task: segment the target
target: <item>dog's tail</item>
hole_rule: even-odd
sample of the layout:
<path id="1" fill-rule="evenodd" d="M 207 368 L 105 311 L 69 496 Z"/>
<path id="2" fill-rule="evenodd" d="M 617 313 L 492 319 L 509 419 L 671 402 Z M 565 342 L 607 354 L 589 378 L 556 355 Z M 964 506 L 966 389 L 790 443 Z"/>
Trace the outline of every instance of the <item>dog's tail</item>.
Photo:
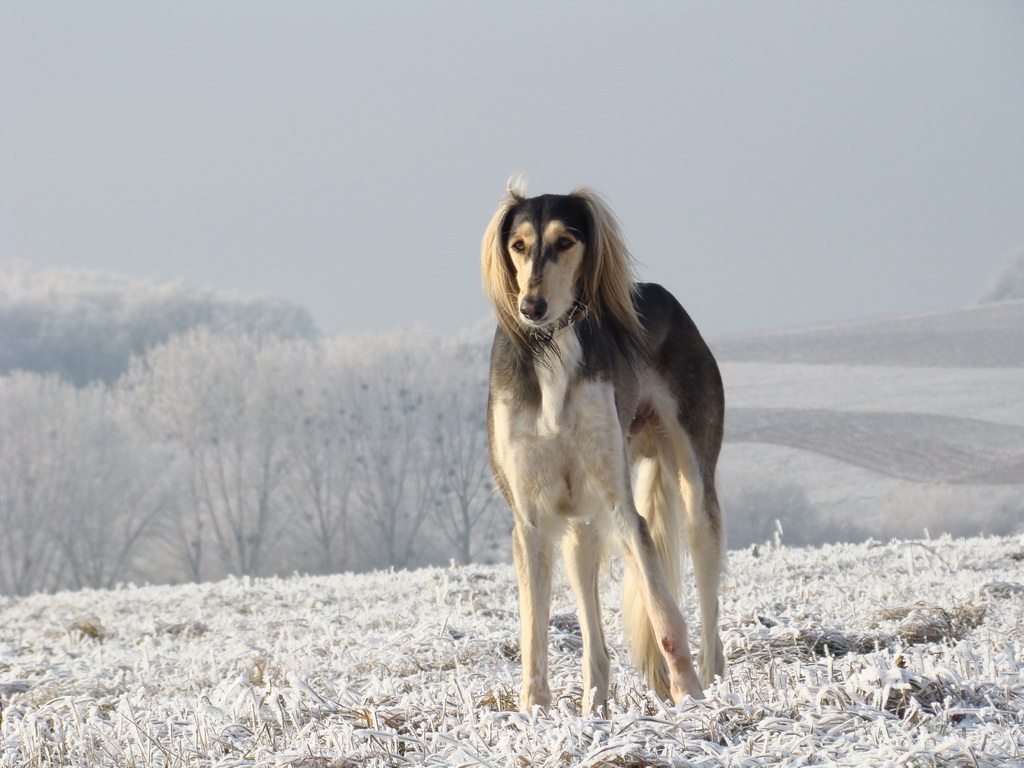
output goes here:
<path id="1" fill-rule="evenodd" d="M 638 462 L 634 490 L 637 509 L 646 520 L 666 579 L 674 600 L 679 601 L 683 536 L 683 512 L 678 473 L 668 469 L 675 462 L 665 462 L 663 454 L 650 458 L 643 458 Z M 647 677 L 650 687 L 663 699 L 671 698 L 668 671 L 642 598 L 642 593 L 631 572 L 628 568 L 624 577 L 623 618 L 634 662 Z M 657 453 L 662 454 L 668 446 L 662 445 Z"/>

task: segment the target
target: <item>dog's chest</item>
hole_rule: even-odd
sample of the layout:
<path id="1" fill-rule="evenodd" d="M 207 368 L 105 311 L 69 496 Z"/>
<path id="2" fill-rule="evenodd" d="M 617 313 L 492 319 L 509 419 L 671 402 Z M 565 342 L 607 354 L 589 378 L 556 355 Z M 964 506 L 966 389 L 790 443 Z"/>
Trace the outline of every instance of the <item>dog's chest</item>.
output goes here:
<path id="1" fill-rule="evenodd" d="M 582 353 L 575 334 L 567 334 L 558 349 L 558 356 L 548 366 L 538 366 L 537 375 L 541 396 L 539 405 L 514 408 L 506 401 L 496 406 L 494 424 L 497 456 L 516 496 L 524 505 L 557 512 L 561 516 L 582 515 L 600 499 L 607 500 L 609 490 L 618 484 L 622 470 L 622 430 L 618 420 L 611 383 L 578 375 Z"/>
<path id="2" fill-rule="evenodd" d="M 553 437 L 558 433 L 571 427 L 567 419 L 570 396 L 570 386 L 581 364 L 582 350 L 578 337 L 572 332 L 562 333 L 555 343 L 555 350 L 550 351 L 546 363 L 536 363 L 536 373 L 541 395 L 540 413 L 537 422 L 537 433 L 541 436 Z"/>

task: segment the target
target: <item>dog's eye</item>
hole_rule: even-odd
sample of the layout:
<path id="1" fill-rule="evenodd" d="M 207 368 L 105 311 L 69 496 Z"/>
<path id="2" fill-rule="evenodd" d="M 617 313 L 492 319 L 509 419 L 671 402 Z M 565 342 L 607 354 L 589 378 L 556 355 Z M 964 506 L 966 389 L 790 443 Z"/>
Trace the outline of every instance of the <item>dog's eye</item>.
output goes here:
<path id="1" fill-rule="evenodd" d="M 572 247 L 576 244 L 576 241 L 566 237 L 560 237 L 556 242 L 556 247 L 560 250 L 566 250 Z"/>
<path id="2" fill-rule="evenodd" d="M 525 250 L 525 245 L 524 241 L 520 240 L 516 240 L 510 246 L 512 250 L 518 253 L 523 253 Z"/>

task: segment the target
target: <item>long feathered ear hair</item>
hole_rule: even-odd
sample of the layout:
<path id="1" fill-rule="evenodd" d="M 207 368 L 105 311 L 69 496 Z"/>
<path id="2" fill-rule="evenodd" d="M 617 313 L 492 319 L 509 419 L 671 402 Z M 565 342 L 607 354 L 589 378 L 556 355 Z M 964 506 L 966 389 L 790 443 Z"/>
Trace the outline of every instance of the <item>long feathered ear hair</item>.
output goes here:
<path id="1" fill-rule="evenodd" d="M 481 263 L 483 288 L 495 311 L 500 326 L 517 347 L 528 350 L 531 345 L 528 333 L 518 320 L 519 312 L 517 305 L 518 291 L 513 270 L 505 250 L 504 233 L 507 219 L 513 208 L 525 199 L 525 184 L 520 177 L 515 176 L 509 180 L 505 194 L 485 231 L 482 243 Z"/>
<path id="2" fill-rule="evenodd" d="M 631 362 L 645 350 L 645 333 L 634 302 L 637 290 L 635 276 L 635 261 L 627 248 L 617 218 L 597 192 L 579 186 L 569 194 L 584 204 L 591 222 L 578 301 L 583 304 L 603 332 L 611 336 L 623 354 Z"/>

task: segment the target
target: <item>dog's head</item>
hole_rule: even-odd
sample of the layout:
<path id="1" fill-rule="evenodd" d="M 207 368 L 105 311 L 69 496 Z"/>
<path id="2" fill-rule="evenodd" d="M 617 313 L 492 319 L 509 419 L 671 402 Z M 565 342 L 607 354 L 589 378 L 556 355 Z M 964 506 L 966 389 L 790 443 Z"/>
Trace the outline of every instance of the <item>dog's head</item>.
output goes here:
<path id="1" fill-rule="evenodd" d="M 558 322 L 570 312 L 576 302 L 587 244 L 591 239 L 592 220 L 588 207 L 582 198 L 571 195 L 542 195 L 515 202 L 504 218 L 499 235 L 506 269 L 513 276 L 517 292 L 516 299 L 520 320 L 527 328 L 542 328 Z"/>
<path id="2" fill-rule="evenodd" d="M 639 329 L 632 299 L 634 288 L 632 260 L 623 242 L 616 220 L 600 198 L 586 189 L 577 189 L 567 195 L 543 195 L 527 198 L 519 187 L 510 188 L 485 232 L 482 249 L 483 284 L 504 330 L 516 342 L 525 347 L 538 335 L 549 334 L 583 312 L 591 313 L 600 324 L 615 322 L 631 335 Z"/>

